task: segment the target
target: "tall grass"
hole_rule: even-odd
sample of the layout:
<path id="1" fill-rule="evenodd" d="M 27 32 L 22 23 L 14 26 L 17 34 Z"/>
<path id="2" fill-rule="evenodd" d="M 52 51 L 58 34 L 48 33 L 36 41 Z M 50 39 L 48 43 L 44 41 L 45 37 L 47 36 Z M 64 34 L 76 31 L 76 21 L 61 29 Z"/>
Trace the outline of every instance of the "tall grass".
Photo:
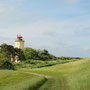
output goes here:
<path id="1" fill-rule="evenodd" d="M 46 82 L 47 79 L 44 77 L 38 77 L 28 80 L 24 81 L 21 83 L 8 87 L 7 87 L 1 90 L 37 90 L 42 84 Z"/>
<path id="2" fill-rule="evenodd" d="M 62 64 L 56 65 L 49 67 L 38 68 L 28 69 L 19 69 L 16 73 L 16 71 L 7 71 L 1 70 L 0 73 L 0 90 L 90 90 L 90 59 L 81 60 L 73 62 Z M 44 75 L 50 76 L 53 78 L 48 78 L 48 81 L 45 77 L 41 77 L 27 74 L 24 72 L 28 72 L 39 73 Z M 20 73 L 19 71 L 20 70 Z"/>
<path id="3" fill-rule="evenodd" d="M 90 90 L 90 59 L 85 59 L 87 60 L 82 60 L 74 62 L 64 64 L 56 65 L 51 67 L 47 67 L 35 69 L 24 69 L 21 71 L 27 71 L 44 74 L 44 75 L 48 75 L 53 77 L 52 79 L 48 79 L 48 81 L 38 90 Z"/>
<path id="4" fill-rule="evenodd" d="M 8 70 L 0 70 L 0 90 L 35 90 L 39 88 L 39 87 L 47 81 L 48 80 L 44 77 L 37 76 L 29 74 L 30 73 L 25 73 L 16 71 Z"/>

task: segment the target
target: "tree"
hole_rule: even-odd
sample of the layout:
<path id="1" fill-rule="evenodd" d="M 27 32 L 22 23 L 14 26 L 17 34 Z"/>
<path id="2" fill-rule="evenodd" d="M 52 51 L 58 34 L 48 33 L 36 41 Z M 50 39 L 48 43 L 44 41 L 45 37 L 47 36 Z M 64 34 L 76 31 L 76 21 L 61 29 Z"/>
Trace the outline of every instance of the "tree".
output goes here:
<path id="1" fill-rule="evenodd" d="M 13 64 L 10 62 L 9 56 L 7 55 L 7 51 L 6 52 L 4 50 L 6 50 L 4 49 L 4 46 L 2 50 L 0 49 L 0 68 L 2 68 L 2 69 L 14 69 L 14 67 Z M 5 45 L 6 46 L 6 45 Z M 6 47 L 5 48 L 6 48 Z M 8 56 L 8 57 L 7 56 Z"/>
<path id="2" fill-rule="evenodd" d="M 37 57 L 38 55 L 36 50 L 31 48 L 25 48 L 24 54 L 25 56 L 26 61 L 28 59 L 37 59 Z"/>
<path id="3" fill-rule="evenodd" d="M 25 58 L 23 50 L 19 49 L 20 48 L 16 48 L 14 50 L 15 52 L 15 56 L 18 56 L 19 60 L 21 61 L 25 60 Z"/>
<path id="4" fill-rule="evenodd" d="M 56 57 L 52 55 L 45 49 L 44 50 L 40 50 L 36 51 L 38 52 L 38 58 L 41 60 L 49 60 L 57 58 Z"/>
<path id="5" fill-rule="evenodd" d="M 7 57 L 6 56 L 4 52 L 0 52 L 0 66 L 2 66 L 5 62 L 9 62 L 9 58 Z"/>
<path id="6" fill-rule="evenodd" d="M 12 63 L 11 62 L 11 57 L 13 62 L 14 60 L 15 62 L 15 57 L 18 56 L 19 58 L 19 60 L 23 61 L 21 60 L 25 60 L 24 54 L 23 50 L 16 48 L 15 48 L 11 45 L 3 44 L 1 45 L 0 46 L 0 67 L 11 69 L 12 68 L 13 69 L 14 68 Z"/>
<path id="7" fill-rule="evenodd" d="M 5 54 L 7 58 L 11 59 L 11 55 L 13 59 L 15 56 L 15 51 L 13 46 L 12 45 L 2 44 L 0 47 L 0 52 Z"/>
<path id="8" fill-rule="evenodd" d="M 12 57 L 14 62 L 15 59 L 15 56 L 18 56 L 19 57 L 19 61 L 20 59 L 21 61 L 25 59 L 23 50 L 16 48 L 15 49 L 12 45 L 2 44 L 0 47 L 0 52 L 3 53 L 4 53 L 5 57 L 7 57 L 10 61 Z"/>

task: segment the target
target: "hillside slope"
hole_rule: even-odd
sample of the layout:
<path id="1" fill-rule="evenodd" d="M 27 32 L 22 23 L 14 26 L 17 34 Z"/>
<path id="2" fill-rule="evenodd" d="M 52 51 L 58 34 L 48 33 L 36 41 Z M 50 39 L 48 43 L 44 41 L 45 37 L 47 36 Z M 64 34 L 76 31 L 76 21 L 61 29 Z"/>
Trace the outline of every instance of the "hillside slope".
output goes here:
<path id="1" fill-rule="evenodd" d="M 24 69 L 20 71 L 28 72 L 39 73 L 45 75 L 51 76 L 53 78 L 49 78 L 45 84 L 41 86 L 39 90 L 90 90 L 90 60 L 88 59 L 86 60 L 82 60 L 70 63 L 60 65 L 56 65 L 51 67 L 47 67 L 35 69 Z"/>

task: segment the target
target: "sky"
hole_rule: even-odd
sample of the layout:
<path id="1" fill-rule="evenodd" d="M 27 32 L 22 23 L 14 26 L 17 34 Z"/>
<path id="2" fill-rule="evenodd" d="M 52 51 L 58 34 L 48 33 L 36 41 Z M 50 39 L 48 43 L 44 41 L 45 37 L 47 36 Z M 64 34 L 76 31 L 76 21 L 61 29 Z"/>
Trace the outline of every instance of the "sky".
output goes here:
<path id="1" fill-rule="evenodd" d="M 0 44 L 5 43 L 15 46 L 14 45 L 17 34 L 21 34 L 23 37 L 25 41 L 25 47 L 29 47 L 37 49 L 46 49 L 52 54 L 57 56 L 61 56 L 80 57 L 90 57 L 90 0 L 0 0 Z"/>

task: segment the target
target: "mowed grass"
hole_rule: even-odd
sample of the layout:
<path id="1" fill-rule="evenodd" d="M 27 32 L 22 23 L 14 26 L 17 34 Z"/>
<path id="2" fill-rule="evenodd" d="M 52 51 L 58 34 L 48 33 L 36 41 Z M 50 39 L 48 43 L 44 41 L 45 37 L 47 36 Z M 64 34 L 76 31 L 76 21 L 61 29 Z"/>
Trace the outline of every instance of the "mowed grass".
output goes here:
<path id="1" fill-rule="evenodd" d="M 16 71 L 8 70 L 0 70 L 0 90 L 36 90 L 36 89 L 40 87 L 38 86 L 41 86 L 46 80 L 46 78 L 45 77 L 41 77 L 29 74 Z"/>
<path id="2" fill-rule="evenodd" d="M 82 60 L 74 62 L 64 64 L 56 65 L 51 67 L 47 67 L 34 69 L 23 69 L 20 71 L 28 72 L 26 71 L 30 72 L 39 73 L 45 75 L 51 76 L 53 78 L 49 78 L 46 83 L 39 88 L 39 90 L 90 90 L 90 59 L 84 59 L 86 60 Z"/>

